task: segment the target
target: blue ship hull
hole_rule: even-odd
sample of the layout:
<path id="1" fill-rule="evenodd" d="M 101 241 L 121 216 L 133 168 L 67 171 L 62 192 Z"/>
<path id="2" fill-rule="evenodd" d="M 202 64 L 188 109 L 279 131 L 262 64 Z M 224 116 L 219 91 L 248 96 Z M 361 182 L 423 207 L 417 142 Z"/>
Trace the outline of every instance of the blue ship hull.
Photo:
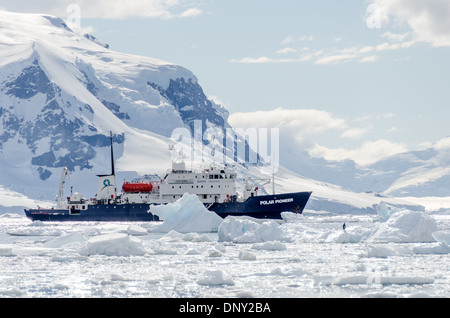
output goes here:
<path id="1" fill-rule="evenodd" d="M 77 222 L 86 221 L 111 222 L 147 222 L 160 221 L 158 217 L 148 212 L 151 204 L 143 203 L 141 204 L 121 204 L 99 205 L 88 205 L 86 210 L 50 209 L 26 209 L 25 213 L 28 218 L 34 221 L 56 221 L 54 222 L 67 221 Z M 249 197 L 245 202 L 233 202 L 215 203 L 208 208 L 210 211 L 214 212 L 223 218 L 230 216 L 248 216 L 261 219 L 281 219 L 281 212 L 287 212 L 302 213 L 310 197 L 311 192 L 300 192 L 298 193 L 285 194 Z"/>
<path id="2" fill-rule="evenodd" d="M 243 202 L 236 202 L 214 203 L 209 209 L 224 218 L 228 216 L 248 216 L 260 219 L 281 219 L 281 212 L 287 212 L 302 213 L 310 197 L 311 192 L 300 192 L 298 193 L 283 194 L 251 197 Z"/>
<path id="3" fill-rule="evenodd" d="M 159 221 L 159 217 L 148 212 L 149 208 L 149 204 L 111 204 L 109 205 L 88 205 L 87 210 L 80 210 L 70 211 L 67 209 L 26 209 L 25 213 L 28 218 L 34 221 L 53 221 L 57 222 L 66 221 L 76 222 L 87 221 L 110 222 L 127 222 L 131 221 L 142 222 L 146 222 Z"/>

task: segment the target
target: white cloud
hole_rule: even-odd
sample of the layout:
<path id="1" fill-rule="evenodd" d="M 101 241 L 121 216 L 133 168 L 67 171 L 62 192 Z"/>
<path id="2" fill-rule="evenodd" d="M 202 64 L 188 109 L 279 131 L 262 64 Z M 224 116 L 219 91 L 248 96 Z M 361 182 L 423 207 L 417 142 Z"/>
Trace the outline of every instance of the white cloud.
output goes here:
<path id="1" fill-rule="evenodd" d="M 240 59 L 233 59 L 229 61 L 232 63 L 251 64 L 255 64 L 274 63 L 287 63 L 294 62 L 294 60 L 292 59 L 275 59 L 263 56 L 263 57 L 254 58 L 250 57 L 248 57 Z"/>
<path id="2" fill-rule="evenodd" d="M 283 45 L 285 45 L 293 43 L 295 41 L 294 37 L 290 36 L 288 36 L 280 43 Z"/>
<path id="3" fill-rule="evenodd" d="M 328 160 L 340 161 L 350 159 L 361 165 L 368 165 L 386 157 L 405 152 L 409 149 L 403 144 L 381 139 L 382 140 L 364 142 L 360 147 L 353 149 L 338 148 L 334 149 L 327 148 L 316 144 L 314 148 L 309 151 L 310 155 L 317 157 L 322 157 Z"/>
<path id="4" fill-rule="evenodd" d="M 295 49 L 290 47 L 286 47 L 286 48 L 281 49 L 276 52 L 279 54 L 283 54 L 295 53 L 299 52 Z"/>
<path id="5" fill-rule="evenodd" d="M 372 63 L 378 60 L 379 57 L 375 55 L 370 55 L 372 56 L 366 56 L 358 60 L 358 62 L 363 63 Z"/>
<path id="6" fill-rule="evenodd" d="M 371 122 L 377 120 L 384 120 L 396 117 L 394 113 L 380 113 L 378 114 L 372 114 L 360 117 L 357 118 L 352 121 L 362 123 L 368 122 Z"/>
<path id="7" fill-rule="evenodd" d="M 308 151 L 312 157 L 321 157 L 331 161 L 354 160 L 357 164 L 366 165 L 375 162 L 385 157 L 404 152 L 408 150 L 404 144 L 382 139 L 374 141 L 363 141 L 360 146 L 352 149 L 340 148 L 329 148 L 319 145 L 314 139 L 320 134 L 334 138 L 338 136 L 342 138 L 358 139 L 362 138 L 365 133 L 372 129 L 371 124 L 364 128 L 350 127 L 346 120 L 337 117 L 331 113 L 312 109 L 300 109 L 294 110 L 279 108 L 268 111 L 261 111 L 230 114 L 229 121 L 232 127 L 245 129 L 252 128 L 280 128 L 280 143 L 286 151 L 294 152 Z M 445 139 L 439 146 L 444 147 L 448 144 Z M 379 115 L 380 119 L 385 118 L 388 114 Z"/>
<path id="8" fill-rule="evenodd" d="M 347 128 L 344 119 L 336 118 L 331 113 L 312 109 L 301 109 L 295 110 L 278 108 L 270 111 L 262 111 L 242 113 L 235 113 L 230 115 L 229 122 L 233 127 L 244 128 L 279 128 L 286 129 L 292 132 L 292 136 L 297 135 L 317 134 L 334 129 L 342 130 Z"/>
<path id="9" fill-rule="evenodd" d="M 450 148 L 450 137 L 446 137 L 436 142 L 433 146 L 434 149 L 439 150 L 449 150 Z"/>
<path id="10" fill-rule="evenodd" d="M 385 42 L 376 46 L 375 49 L 378 51 L 385 51 L 392 50 L 405 49 L 410 47 L 416 43 L 416 41 L 406 41 L 408 42 L 394 43 Z"/>
<path id="11" fill-rule="evenodd" d="M 373 51 L 373 47 L 371 46 L 365 46 L 359 49 L 359 53 L 363 54 L 368 53 Z"/>
<path id="12" fill-rule="evenodd" d="M 347 62 L 356 59 L 358 56 L 354 54 L 342 54 L 338 53 L 340 54 L 336 54 L 323 57 L 315 61 L 315 64 L 321 65 L 328 64 L 336 64 L 344 62 Z"/>
<path id="13" fill-rule="evenodd" d="M 134 17 L 144 17 L 168 19 L 175 18 L 182 18 L 198 16 L 204 13 L 199 8 L 187 6 L 186 0 L 129 0 L 125 1 L 119 0 L 46 0 L 38 1 L 18 0 L 12 1 L 4 0 L 0 0 L 0 6 L 4 7 L 6 10 L 24 12 L 44 13 L 53 14 L 64 19 L 68 17 L 70 13 L 66 12 L 68 7 L 75 4 L 79 6 L 81 19 L 86 18 L 120 19 Z"/>
<path id="14" fill-rule="evenodd" d="M 384 27 L 389 24 L 399 25 L 404 24 L 410 27 L 418 41 L 426 42 L 436 47 L 446 46 L 450 46 L 450 1 L 446 0 L 424 0 L 420 1 L 404 0 L 372 0 L 372 3 L 378 6 L 380 10 L 382 25 Z"/>
<path id="15" fill-rule="evenodd" d="M 199 16 L 203 14 L 203 11 L 197 8 L 190 8 L 178 15 L 178 16 L 182 18 L 191 17 Z"/>
<path id="16" fill-rule="evenodd" d="M 388 130 L 389 133 L 393 133 L 398 131 L 398 128 L 394 126 L 389 129 Z"/>
<path id="17" fill-rule="evenodd" d="M 368 127 L 364 128 L 351 128 L 347 130 L 344 131 L 341 135 L 342 138 L 359 139 L 366 133 L 371 129 L 371 127 Z"/>
<path id="18" fill-rule="evenodd" d="M 288 36 L 280 43 L 283 45 L 292 44 L 290 43 L 298 42 L 313 41 L 315 40 L 313 35 L 307 35 L 296 38 L 291 35 Z"/>
<path id="19" fill-rule="evenodd" d="M 379 60 L 380 56 L 373 53 L 380 52 L 407 49 L 411 47 L 418 42 L 410 37 L 410 33 L 402 34 L 394 34 L 387 32 L 381 36 L 388 40 L 378 45 L 364 45 L 339 48 L 334 47 L 326 50 L 310 48 L 305 47 L 297 49 L 290 47 L 283 48 L 276 51 L 277 54 L 289 54 L 293 56 L 298 53 L 297 57 L 292 57 L 288 59 L 275 57 L 275 58 L 264 56 L 255 58 L 253 57 L 247 57 L 240 59 L 233 59 L 229 61 L 233 63 L 252 64 L 277 63 L 301 63 L 310 62 L 319 65 L 330 65 L 353 62 L 362 63 L 373 63 Z M 282 43 L 291 43 L 295 40 L 291 37 L 287 37 Z"/>
<path id="20" fill-rule="evenodd" d="M 332 47 L 321 50 L 321 55 L 303 54 L 298 57 L 287 60 L 267 57 L 257 59 L 248 57 L 240 60 L 232 60 L 242 63 L 278 63 L 282 62 L 299 63 L 309 62 L 319 65 L 329 65 L 353 62 L 362 63 L 373 63 L 379 60 L 382 52 L 408 49 L 421 42 L 426 42 L 436 47 L 450 47 L 450 0 L 370 0 L 372 5 L 379 9 L 374 13 L 379 14 L 380 29 L 385 28 L 389 25 L 392 29 L 384 32 L 381 36 L 383 40 L 380 44 L 363 45 L 340 48 Z M 307 41 L 314 41 L 314 35 L 296 37 L 289 35 L 281 43 L 291 47 L 293 43 Z M 283 48 L 275 52 L 280 54 L 291 53 L 301 53 L 299 49 Z M 334 46 L 338 43 L 343 44 L 342 37 L 335 38 L 329 42 Z M 394 61 L 405 60 L 394 57 Z M 398 32 L 393 30 L 403 30 Z M 404 31 L 406 26 L 408 30 Z"/>
<path id="21" fill-rule="evenodd" d="M 300 41 L 314 41 L 314 37 L 311 35 L 307 35 L 309 36 L 304 36 L 300 37 Z"/>
<path id="22" fill-rule="evenodd" d="M 408 32 L 400 34 L 390 33 L 392 32 L 388 31 L 384 33 L 383 32 L 382 37 L 383 37 L 393 41 L 397 41 L 401 42 L 406 40 L 407 38 L 411 37 L 411 36 L 410 32 Z"/>

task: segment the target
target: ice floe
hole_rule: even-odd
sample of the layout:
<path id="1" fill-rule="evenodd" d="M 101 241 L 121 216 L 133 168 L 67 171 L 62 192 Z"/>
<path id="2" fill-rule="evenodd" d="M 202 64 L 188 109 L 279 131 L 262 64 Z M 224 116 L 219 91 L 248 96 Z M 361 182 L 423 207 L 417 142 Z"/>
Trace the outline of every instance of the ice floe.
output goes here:
<path id="1" fill-rule="evenodd" d="M 132 236 L 125 234 L 118 233 L 116 234 L 111 234 L 96 236 L 90 238 L 80 247 L 79 251 L 80 255 L 87 255 L 85 256 L 94 255 L 121 256 L 141 255 L 140 256 L 144 255 L 146 251 L 143 245 L 143 242 L 136 238 Z"/>
<path id="2" fill-rule="evenodd" d="M 258 243 L 270 241 L 284 241 L 288 240 L 278 223 L 272 220 L 265 221 L 261 223 L 249 218 L 235 217 L 227 217 L 221 224 L 218 229 L 219 241 L 225 242 L 242 243 Z"/>

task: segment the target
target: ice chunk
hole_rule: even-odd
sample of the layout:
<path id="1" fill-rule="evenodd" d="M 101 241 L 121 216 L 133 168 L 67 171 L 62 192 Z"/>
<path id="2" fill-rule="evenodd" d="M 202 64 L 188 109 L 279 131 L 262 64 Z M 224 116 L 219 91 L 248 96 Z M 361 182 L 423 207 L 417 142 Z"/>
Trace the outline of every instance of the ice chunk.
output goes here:
<path id="1" fill-rule="evenodd" d="M 219 241 L 225 242 L 242 243 L 258 243 L 270 241 L 282 241 L 286 240 L 284 233 L 280 228 L 279 224 L 271 220 L 265 221 L 261 224 L 253 220 L 247 218 L 233 217 L 227 217 L 219 227 L 218 233 L 219 237 Z"/>
<path id="2" fill-rule="evenodd" d="M 429 242 L 434 242 L 435 240 L 432 235 L 437 229 L 436 221 L 430 216 L 423 212 L 404 210 L 393 213 L 386 222 L 381 224 L 377 231 L 369 238 L 369 241 L 378 243 L 382 242 L 385 243 L 389 242 L 402 243 Z"/>
<path id="3" fill-rule="evenodd" d="M 212 240 L 205 234 L 192 233 L 188 233 L 188 234 L 183 235 L 182 239 L 183 241 L 194 242 L 211 242 Z"/>
<path id="4" fill-rule="evenodd" d="M 442 243 L 438 243 L 431 246 L 416 246 L 412 249 L 414 254 L 449 254 L 450 252 L 450 248 L 447 244 L 440 242 Z"/>
<path id="5" fill-rule="evenodd" d="M 272 242 L 257 243 L 252 246 L 252 249 L 259 250 L 281 251 L 282 251 L 287 249 L 286 245 L 278 241 L 270 241 Z"/>
<path id="6" fill-rule="evenodd" d="M 200 285 L 208 286 L 227 285 L 234 285 L 234 282 L 229 278 L 224 278 L 223 274 L 221 270 L 211 271 L 210 272 L 209 270 L 204 272 L 204 276 L 196 282 Z"/>
<path id="7" fill-rule="evenodd" d="M 199 233 L 212 232 L 216 232 L 219 226 L 222 222 L 222 218 L 215 213 L 208 211 L 198 198 L 197 195 L 189 194 L 184 194 L 182 198 L 175 202 L 167 205 L 151 206 L 151 212 L 159 217 L 163 222 L 151 228 L 151 231 L 165 233 L 174 230 L 180 233 L 186 233 L 195 232 Z"/>
<path id="8" fill-rule="evenodd" d="M 79 254 L 88 256 L 93 255 L 121 256 L 139 255 L 144 255 L 146 251 L 143 246 L 143 243 L 138 239 L 134 237 L 124 234 L 119 233 L 115 234 L 102 235 L 90 238 L 79 250 Z"/>
<path id="9" fill-rule="evenodd" d="M 395 256 L 399 254 L 393 249 L 387 246 L 377 245 L 369 245 L 368 248 L 368 257 L 382 258 L 386 258 L 390 256 Z"/>
<path id="10" fill-rule="evenodd" d="M 127 229 L 127 234 L 134 236 L 140 236 L 147 235 L 148 233 L 148 232 L 145 228 L 135 225 L 130 225 Z"/>
<path id="11" fill-rule="evenodd" d="M 450 231 L 437 231 L 432 234 L 432 235 L 438 242 L 446 244 L 447 246 L 450 245 Z"/>
<path id="12" fill-rule="evenodd" d="M 248 251 L 240 251 L 239 254 L 239 259 L 242 260 L 249 260 L 251 261 L 256 260 L 256 256 L 255 254 Z"/>
<path id="13" fill-rule="evenodd" d="M 446 231 L 437 231 L 432 234 L 432 235 L 436 240 L 438 242 L 430 246 L 415 246 L 412 251 L 416 254 L 449 254 L 450 252 L 450 245 L 449 247 L 450 239 L 450 232 Z"/>
<path id="14" fill-rule="evenodd" d="M 12 247 L 6 246 L 0 246 L 0 256 L 12 256 L 14 255 L 12 251 Z"/>
<path id="15" fill-rule="evenodd" d="M 217 249 L 215 248 L 213 248 L 209 250 L 208 255 L 210 257 L 222 257 L 222 253 Z"/>
<path id="16" fill-rule="evenodd" d="M 389 216 L 395 211 L 384 202 L 380 202 L 376 208 L 377 215 L 375 219 L 377 221 L 384 222 L 389 219 Z"/>
<path id="17" fill-rule="evenodd" d="M 326 242 L 343 243 L 358 243 L 363 241 L 367 238 L 372 234 L 372 230 L 358 227 L 353 227 L 353 228 L 345 230 L 346 231 L 341 230 L 334 232 L 328 234 L 326 238 Z"/>
<path id="18" fill-rule="evenodd" d="M 59 237 L 55 239 L 44 244 L 44 247 L 51 248 L 60 248 L 64 246 L 78 244 L 80 244 L 86 241 L 86 240 L 80 232 L 75 232 L 70 234 Z"/>
<path id="19" fill-rule="evenodd" d="M 18 297 L 23 296 L 23 292 L 16 287 L 14 285 L 14 287 L 7 289 L 0 289 L 0 295 L 6 296 L 9 297 Z"/>
<path id="20" fill-rule="evenodd" d="M 182 240 L 182 239 L 184 235 L 174 230 L 171 230 L 166 234 L 162 236 L 159 240 L 162 241 L 170 242 L 174 242 Z"/>
<path id="21" fill-rule="evenodd" d="M 304 218 L 303 214 L 299 214 L 290 212 L 283 212 L 281 213 L 281 217 L 285 222 L 289 223 L 296 222 L 300 222 L 305 219 Z"/>

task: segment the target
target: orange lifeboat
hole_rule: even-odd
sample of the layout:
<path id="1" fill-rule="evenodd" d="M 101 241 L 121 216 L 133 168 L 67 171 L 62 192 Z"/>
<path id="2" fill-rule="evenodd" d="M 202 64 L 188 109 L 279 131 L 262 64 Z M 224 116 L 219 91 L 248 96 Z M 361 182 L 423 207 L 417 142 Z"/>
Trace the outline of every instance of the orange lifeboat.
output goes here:
<path id="1" fill-rule="evenodd" d="M 153 187 L 151 183 L 139 182 L 127 182 L 123 184 L 122 188 L 123 192 L 128 193 L 148 193 L 152 191 Z"/>

